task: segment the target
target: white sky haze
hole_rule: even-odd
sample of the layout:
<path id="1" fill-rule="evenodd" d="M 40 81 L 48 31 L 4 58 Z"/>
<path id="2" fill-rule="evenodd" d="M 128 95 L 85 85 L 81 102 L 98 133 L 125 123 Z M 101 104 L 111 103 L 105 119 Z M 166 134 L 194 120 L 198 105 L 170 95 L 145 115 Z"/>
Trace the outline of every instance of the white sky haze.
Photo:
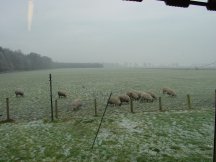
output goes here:
<path id="1" fill-rule="evenodd" d="M 147 0 L 140 3 L 118 0 L 21 0 L 0 0 L 0 46 L 14 50 L 20 50 L 25 53 L 35 52 L 39 54 L 51 57 L 54 61 L 67 62 L 110 62 L 123 63 L 130 62 L 142 64 L 146 62 L 154 64 L 169 64 L 176 63 L 183 65 L 208 64 L 216 60 L 216 12 L 209 12 L 205 7 L 191 6 L 188 8 L 175 8 L 167 6 L 162 2 L 151 0 Z M 32 1 L 32 13 L 29 10 L 29 2 Z"/>

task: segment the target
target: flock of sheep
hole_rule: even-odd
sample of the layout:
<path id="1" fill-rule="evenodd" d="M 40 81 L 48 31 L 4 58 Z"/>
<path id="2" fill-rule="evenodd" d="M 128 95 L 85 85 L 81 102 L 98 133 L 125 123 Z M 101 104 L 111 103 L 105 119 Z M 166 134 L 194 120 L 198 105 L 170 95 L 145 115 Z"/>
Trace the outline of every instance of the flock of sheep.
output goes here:
<path id="1" fill-rule="evenodd" d="M 148 91 L 149 92 L 142 92 L 134 90 L 133 91 L 129 91 L 124 94 L 117 96 L 111 96 L 108 102 L 109 104 L 117 106 L 121 106 L 124 103 L 129 103 L 131 99 L 132 100 L 137 100 L 135 101 L 139 100 L 141 102 L 154 102 L 152 101 L 157 100 L 157 96 L 152 92 Z M 175 91 L 170 88 L 163 88 L 162 90 L 163 94 L 166 94 L 172 96 L 176 96 L 176 95 Z"/>
<path id="2" fill-rule="evenodd" d="M 132 90 L 134 91 L 129 91 L 124 94 L 116 96 L 111 96 L 108 102 L 108 104 L 115 106 L 120 106 L 124 103 L 129 103 L 131 99 L 132 100 L 143 102 L 152 102 L 155 100 L 157 100 L 157 96 L 152 92 L 143 92 Z M 163 94 L 166 94 L 170 96 L 176 96 L 176 92 L 173 89 L 169 88 L 163 88 L 162 90 Z M 80 99 L 75 99 L 72 104 L 73 111 L 74 110 L 78 110 L 82 105 L 82 103 Z M 58 91 L 58 97 L 61 98 L 66 98 L 67 96 L 66 92 L 60 91 Z M 15 93 L 16 97 L 20 96 L 24 97 L 24 92 L 20 90 L 16 90 Z"/>

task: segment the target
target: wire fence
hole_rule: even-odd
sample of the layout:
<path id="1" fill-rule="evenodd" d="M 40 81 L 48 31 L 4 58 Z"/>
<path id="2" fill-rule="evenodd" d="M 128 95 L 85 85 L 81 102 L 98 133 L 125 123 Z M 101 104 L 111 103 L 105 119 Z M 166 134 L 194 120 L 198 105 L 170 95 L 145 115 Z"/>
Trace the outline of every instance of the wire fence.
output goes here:
<path id="1" fill-rule="evenodd" d="M 12 119 L 15 121 L 29 121 L 42 119 L 46 120 L 50 120 L 51 115 L 50 108 L 50 102 L 49 95 L 47 92 L 47 96 L 34 96 L 16 97 L 4 98 L 0 100 L 0 121 L 8 120 L 8 118 Z M 169 111 L 192 110 L 206 110 L 213 109 L 214 105 L 214 96 L 211 97 L 207 96 L 202 96 L 202 99 L 200 99 L 200 94 L 192 94 L 178 95 L 177 97 L 173 97 L 166 95 L 161 94 L 157 99 L 153 102 L 147 102 L 133 101 L 133 113 L 152 112 L 160 112 L 160 106 L 163 111 Z M 97 92 L 95 91 L 90 93 L 80 94 L 82 105 L 80 109 L 74 111 L 72 107 L 73 100 L 69 97 L 70 98 L 60 98 L 54 95 L 53 104 L 55 108 L 57 105 L 57 112 L 54 107 L 55 117 L 61 120 L 65 120 L 81 118 L 87 118 L 97 116 L 101 116 L 104 110 L 110 92 Z M 120 106 L 109 106 L 107 110 L 107 115 L 118 115 L 122 113 L 131 113 L 131 103 L 125 103 Z M 159 97 L 161 98 L 161 106 L 159 103 Z"/>

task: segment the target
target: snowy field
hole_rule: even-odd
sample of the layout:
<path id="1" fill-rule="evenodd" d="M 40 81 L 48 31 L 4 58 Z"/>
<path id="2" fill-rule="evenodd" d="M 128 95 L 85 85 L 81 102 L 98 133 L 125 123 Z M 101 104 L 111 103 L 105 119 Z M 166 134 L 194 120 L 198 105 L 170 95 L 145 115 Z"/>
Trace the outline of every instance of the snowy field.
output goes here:
<path id="1" fill-rule="evenodd" d="M 121 162 L 134 161 L 142 162 L 155 161 L 208 162 L 212 161 L 214 120 L 214 94 L 216 75 L 215 70 L 170 70 L 148 69 L 58 69 L 60 70 L 42 71 L 24 72 L 0 74 L 0 109 L 0 121 L 6 120 L 5 98 L 9 96 L 10 104 L 10 117 L 15 121 L 12 123 L 0 123 L 0 161 L 99 161 L 117 161 Z M 130 109 L 129 105 L 124 105 L 120 107 L 108 107 L 104 120 L 93 150 L 91 150 L 91 146 L 110 92 L 112 91 L 114 95 L 121 94 L 132 89 L 144 91 L 150 90 L 162 97 L 162 101 L 164 112 L 159 111 L 158 101 L 151 103 L 144 103 L 134 102 L 134 114 L 130 113 Z M 57 100 L 57 91 L 62 90 L 67 92 L 68 98 L 58 99 L 59 119 L 50 123 L 49 81 L 48 74 L 52 72 L 53 80 L 53 97 Z M 161 93 L 161 87 L 168 86 L 176 90 L 177 98 L 166 96 Z M 72 111 L 71 104 L 75 98 L 81 98 L 84 105 L 79 111 Z M 21 89 L 26 93 L 24 98 L 20 97 L 16 98 L 14 92 L 17 88 Z M 191 94 L 192 110 L 188 110 L 186 96 L 187 94 Z M 98 116 L 94 117 L 94 108 L 93 101 L 97 98 Z"/>

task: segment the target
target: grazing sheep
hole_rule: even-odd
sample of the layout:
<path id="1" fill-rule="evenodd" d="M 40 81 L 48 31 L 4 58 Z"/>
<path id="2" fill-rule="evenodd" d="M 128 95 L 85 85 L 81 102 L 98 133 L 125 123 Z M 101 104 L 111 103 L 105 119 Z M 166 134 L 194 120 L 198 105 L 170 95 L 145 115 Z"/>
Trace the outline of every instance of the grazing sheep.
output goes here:
<path id="1" fill-rule="evenodd" d="M 58 91 L 58 94 L 59 98 L 62 97 L 67 97 L 66 93 L 61 91 Z"/>
<path id="2" fill-rule="evenodd" d="M 122 95 L 120 95 L 119 98 L 121 102 L 121 103 L 126 102 L 126 103 L 130 102 L 130 97 L 128 95 L 124 94 Z"/>
<path id="3" fill-rule="evenodd" d="M 134 93 L 138 96 L 138 100 L 137 98 L 138 101 L 141 97 L 142 92 L 134 90 L 133 93 Z"/>
<path id="4" fill-rule="evenodd" d="M 16 90 L 15 93 L 16 97 L 20 96 L 24 97 L 24 92 L 20 90 Z"/>
<path id="5" fill-rule="evenodd" d="M 153 102 L 153 97 L 149 94 L 145 92 L 142 92 L 141 94 L 140 101 L 142 102 L 146 101 L 149 102 Z"/>
<path id="6" fill-rule="evenodd" d="M 151 95 L 151 96 L 155 101 L 157 98 L 157 96 L 153 93 L 149 91 L 145 93 L 149 93 L 147 94 Z"/>
<path id="7" fill-rule="evenodd" d="M 139 95 L 135 92 L 130 91 L 126 93 L 130 98 L 134 100 L 138 100 L 139 99 Z"/>
<path id="8" fill-rule="evenodd" d="M 163 88 L 162 90 L 164 95 L 165 94 L 172 96 L 176 96 L 176 92 L 170 88 Z"/>
<path id="9" fill-rule="evenodd" d="M 121 106 L 121 102 L 119 97 L 115 96 L 111 96 L 108 102 L 108 104 L 115 106 Z"/>
<path id="10" fill-rule="evenodd" d="M 82 105 L 82 103 L 80 99 L 75 99 L 72 104 L 72 107 L 74 111 L 78 110 Z"/>

